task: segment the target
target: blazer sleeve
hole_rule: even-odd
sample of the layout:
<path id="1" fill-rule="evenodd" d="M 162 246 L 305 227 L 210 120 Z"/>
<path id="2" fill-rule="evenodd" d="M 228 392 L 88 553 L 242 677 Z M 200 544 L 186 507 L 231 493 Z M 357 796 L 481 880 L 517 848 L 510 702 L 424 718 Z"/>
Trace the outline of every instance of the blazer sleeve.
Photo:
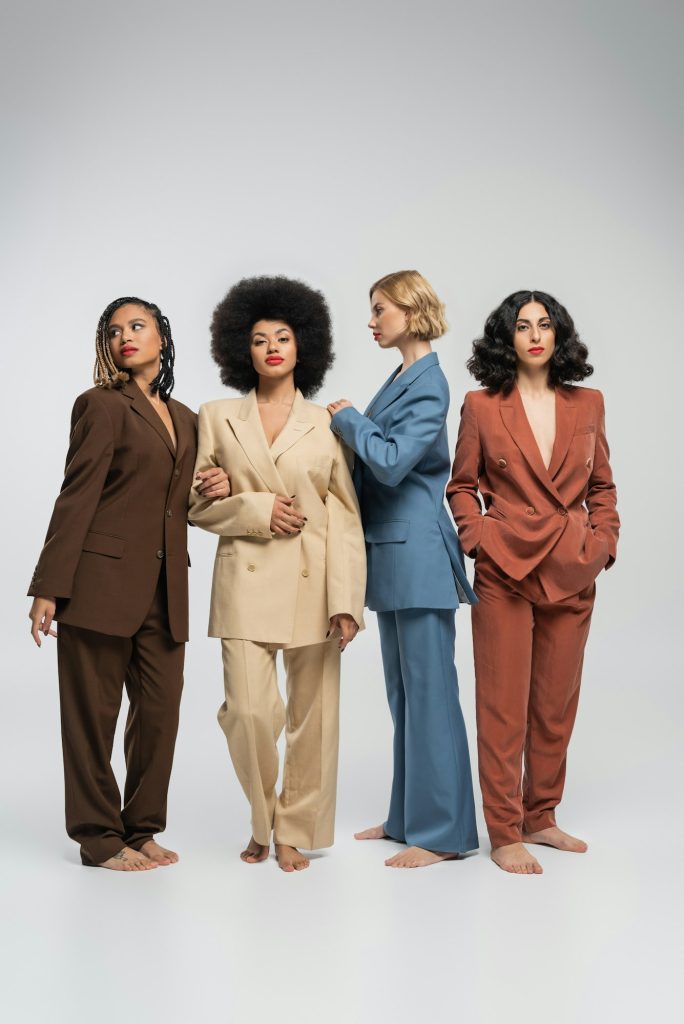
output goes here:
<path id="1" fill-rule="evenodd" d="M 366 582 L 366 563 L 365 544 L 358 503 L 344 448 L 341 442 L 336 438 L 336 450 L 326 503 L 328 518 L 326 542 L 326 563 L 328 614 L 330 618 L 338 614 L 350 614 L 359 626 L 363 627 L 363 612 Z"/>
<path id="2" fill-rule="evenodd" d="M 190 495 L 188 517 L 190 522 L 210 532 L 223 536 L 262 536 L 266 539 L 272 539 L 270 525 L 275 496 L 270 492 L 246 492 L 219 499 L 208 499 L 199 494 L 193 484 Z M 204 406 L 200 406 L 198 422 L 198 452 L 193 478 L 197 472 L 218 465 L 209 410 Z M 230 475 L 230 466 L 222 466 L 224 470 Z"/>
<path id="3" fill-rule="evenodd" d="M 396 417 L 385 434 L 375 422 L 352 407 L 346 407 L 333 416 L 331 427 L 361 459 L 380 483 L 392 487 L 398 486 L 429 450 L 443 429 L 449 405 L 448 387 L 444 386 L 435 391 L 412 393 L 402 396 L 396 403 Z"/>
<path id="4" fill-rule="evenodd" d="M 67 454 L 64 480 L 52 514 L 44 546 L 35 569 L 28 595 L 66 599 L 72 596 L 73 585 L 84 542 L 97 508 L 111 463 L 114 450 L 114 430 L 107 410 L 96 394 L 87 393 L 77 398 L 72 411 L 69 449 Z"/>
<path id="5" fill-rule="evenodd" d="M 466 395 L 463 403 L 451 478 L 447 486 L 446 494 L 457 528 L 462 547 L 469 557 L 474 557 L 482 535 L 483 523 L 482 507 L 479 496 L 479 479 L 483 469 L 483 455 L 476 413 L 470 395 Z"/>
<path id="6" fill-rule="evenodd" d="M 606 569 L 610 568 L 616 557 L 620 523 L 617 511 L 617 495 L 609 460 L 610 454 L 605 431 L 605 409 L 603 395 L 598 392 L 599 408 L 596 429 L 596 441 L 593 466 L 589 481 L 586 502 L 591 526 L 595 533 L 607 541 L 609 553 L 609 559 L 606 565 Z"/>

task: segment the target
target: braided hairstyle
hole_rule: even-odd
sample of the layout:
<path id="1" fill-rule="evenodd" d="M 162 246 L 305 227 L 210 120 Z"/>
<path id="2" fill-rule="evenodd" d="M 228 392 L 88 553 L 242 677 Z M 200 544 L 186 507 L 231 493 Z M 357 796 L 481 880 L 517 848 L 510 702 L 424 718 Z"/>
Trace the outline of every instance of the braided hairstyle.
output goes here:
<path id="1" fill-rule="evenodd" d="M 169 321 L 156 304 L 131 296 L 117 298 L 107 306 L 99 320 L 95 337 L 96 355 L 93 378 L 96 387 L 110 388 L 119 386 L 130 379 L 130 374 L 116 366 L 112 356 L 107 334 L 110 321 L 115 311 L 124 305 L 131 304 L 143 307 L 154 315 L 162 342 L 160 365 L 160 371 L 150 385 L 151 394 L 158 394 L 164 402 L 168 401 L 174 386 L 174 373 L 175 349 Z"/>

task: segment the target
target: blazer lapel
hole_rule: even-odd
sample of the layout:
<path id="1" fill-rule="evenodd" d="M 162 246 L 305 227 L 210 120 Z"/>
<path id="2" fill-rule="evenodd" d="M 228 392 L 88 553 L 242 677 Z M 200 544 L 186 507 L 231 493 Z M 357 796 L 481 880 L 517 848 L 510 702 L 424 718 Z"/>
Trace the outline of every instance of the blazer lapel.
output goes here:
<path id="1" fill-rule="evenodd" d="M 242 402 L 237 413 L 229 414 L 227 419 L 238 441 L 248 458 L 270 492 L 286 496 L 287 491 L 275 464 L 272 452 L 269 450 L 257 408 L 256 392 L 253 388 Z"/>
<path id="2" fill-rule="evenodd" d="M 417 360 L 410 368 L 400 375 L 400 366 L 386 382 L 372 401 L 365 415 L 372 418 L 380 413 L 400 397 L 414 381 L 418 377 L 433 365 L 438 365 L 439 361 L 436 353 L 431 352 Z"/>
<path id="3" fill-rule="evenodd" d="M 577 410 L 573 400 L 572 392 L 558 385 L 555 390 L 556 398 L 556 433 L 548 472 L 551 479 L 555 478 L 565 459 L 575 430 L 577 415 Z"/>
<path id="4" fill-rule="evenodd" d="M 187 450 L 190 438 L 190 431 L 186 426 L 186 421 L 185 416 L 179 411 L 178 404 L 173 399 L 169 399 L 168 408 L 174 425 L 176 436 L 176 442 L 175 459 L 178 463 Z"/>
<path id="5" fill-rule="evenodd" d="M 314 424 L 307 419 L 305 402 L 301 392 L 297 389 L 290 415 L 283 429 L 274 442 L 270 449 L 270 455 L 273 461 L 277 463 L 278 458 L 306 434 L 314 429 Z"/>
<path id="6" fill-rule="evenodd" d="M 171 437 L 161 418 L 154 410 L 150 402 L 133 380 L 128 380 L 121 389 L 122 393 L 132 402 L 132 407 L 156 432 L 161 438 L 175 462 L 177 455 Z M 174 427 L 176 422 L 174 418 Z"/>
<path id="7" fill-rule="evenodd" d="M 518 388 L 515 385 L 507 397 L 500 396 L 500 414 L 506 428 L 540 483 L 556 497 L 560 500 L 560 496 L 554 485 L 549 472 L 544 465 L 539 448 L 528 421 Z M 556 428 L 556 438 L 558 435 L 558 422 Z"/>

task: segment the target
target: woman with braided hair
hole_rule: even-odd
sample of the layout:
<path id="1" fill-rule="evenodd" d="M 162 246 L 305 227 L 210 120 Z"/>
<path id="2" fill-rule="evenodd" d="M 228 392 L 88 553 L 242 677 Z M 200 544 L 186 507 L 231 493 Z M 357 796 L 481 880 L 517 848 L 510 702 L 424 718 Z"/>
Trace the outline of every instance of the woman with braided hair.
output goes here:
<path id="1" fill-rule="evenodd" d="M 184 646 L 188 638 L 187 555 L 187 509 L 196 452 L 196 414 L 170 397 L 174 385 L 174 346 L 169 322 L 156 305 L 132 296 L 114 300 L 101 315 L 96 334 L 95 387 L 78 396 L 73 409 L 65 475 L 30 588 L 32 636 L 40 648 L 40 634 L 56 636 L 64 761 L 67 832 L 80 844 L 83 864 L 125 871 L 143 870 L 177 862 L 177 854 L 160 846 L 153 837 L 165 828 L 167 792 L 172 763 L 183 680 Z M 130 703 L 124 741 L 127 771 L 123 805 L 110 761 L 124 682 Z M 198 490 L 209 501 L 228 495 L 227 476 L 215 466 L 199 474 Z"/>

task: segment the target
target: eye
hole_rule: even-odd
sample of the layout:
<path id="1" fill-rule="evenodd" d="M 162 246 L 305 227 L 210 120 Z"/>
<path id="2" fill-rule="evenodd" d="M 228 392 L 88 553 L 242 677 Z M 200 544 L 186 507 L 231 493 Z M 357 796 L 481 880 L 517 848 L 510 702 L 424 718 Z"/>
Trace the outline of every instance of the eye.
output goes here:
<path id="1" fill-rule="evenodd" d="M 118 328 L 110 328 L 109 333 L 108 331 L 108 336 L 110 339 L 115 337 L 116 335 L 120 333 Z"/>
<path id="2" fill-rule="evenodd" d="M 517 327 L 517 331 L 519 332 L 523 332 L 527 329 L 527 325 L 525 324 L 518 324 Z"/>
<path id="3" fill-rule="evenodd" d="M 144 325 L 141 323 L 134 323 L 132 326 L 134 331 L 135 330 L 141 329 Z"/>

